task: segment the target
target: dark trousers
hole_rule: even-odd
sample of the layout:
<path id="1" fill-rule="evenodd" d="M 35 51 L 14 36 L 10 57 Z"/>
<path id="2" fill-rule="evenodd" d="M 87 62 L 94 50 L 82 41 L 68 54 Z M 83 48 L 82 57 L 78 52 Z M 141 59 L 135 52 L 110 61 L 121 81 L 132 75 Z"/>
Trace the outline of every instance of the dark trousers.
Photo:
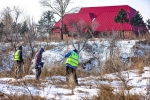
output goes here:
<path id="1" fill-rule="evenodd" d="M 36 67 L 36 79 L 40 79 L 39 78 L 41 74 L 41 67 L 39 68 L 40 67 Z"/>
<path id="2" fill-rule="evenodd" d="M 77 83 L 75 84 L 78 84 L 77 75 L 76 74 L 76 70 L 72 68 L 66 66 L 66 80 L 68 83 L 68 76 L 71 74 L 73 74 L 75 82 Z"/>

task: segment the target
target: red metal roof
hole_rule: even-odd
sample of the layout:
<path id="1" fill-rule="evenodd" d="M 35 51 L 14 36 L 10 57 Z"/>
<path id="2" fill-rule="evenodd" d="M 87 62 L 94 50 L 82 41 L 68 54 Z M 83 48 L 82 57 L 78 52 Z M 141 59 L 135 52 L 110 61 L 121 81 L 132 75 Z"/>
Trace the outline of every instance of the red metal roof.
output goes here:
<path id="1" fill-rule="evenodd" d="M 87 7 L 81 8 L 79 12 L 74 14 L 67 14 L 65 15 L 63 20 L 66 25 L 68 26 L 69 25 L 69 21 L 71 20 L 78 21 L 83 21 L 87 24 L 91 24 L 93 21 L 92 21 L 94 18 L 94 23 L 95 22 L 99 23 L 99 25 L 96 30 L 97 31 L 104 31 L 121 30 L 121 25 L 120 23 L 116 23 L 114 22 L 114 18 L 120 10 L 122 7 L 127 13 L 127 17 L 128 17 L 130 21 L 131 19 L 134 15 L 136 11 L 136 10 L 131 7 L 127 5 L 123 5 L 119 6 L 109 6 L 93 7 Z M 127 31 L 137 31 L 137 27 L 132 26 L 128 23 L 124 23 L 124 30 Z M 58 27 L 60 24 L 60 19 L 55 25 L 54 27 Z M 69 26 L 69 31 L 73 31 L 74 30 L 70 27 Z M 146 30 L 146 27 L 142 28 L 140 29 Z M 57 32 L 59 31 L 58 29 Z"/>
<path id="2" fill-rule="evenodd" d="M 122 5 L 120 6 L 107 6 L 93 7 L 84 7 L 80 9 L 79 13 L 93 13 L 97 16 L 96 17 L 101 13 L 104 12 L 116 12 L 120 11 L 121 7 L 122 8 L 126 11 L 129 12 L 129 6 L 127 5 Z"/>
<path id="3" fill-rule="evenodd" d="M 102 13 L 93 21 L 98 22 L 99 22 L 100 26 L 95 30 L 98 31 L 112 31 L 115 30 L 113 31 L 121 30 L 121 24 L 117 23 L 114 22 L 114 18 L 117 14 L 119 12 L 104 12 Z M 126 30 L 132 30 L 132 28 L 130 24 L 128 23 L 124 23 L 124 30 L 128 31 Z"/>
<path id="4" fill-rule="evenodd" d="M 87 25 L 91 24 L 91 22 L 94 17 L 95 16 L 91 13 L 80 13 L 82 14 L 76 13 L 72 13 L 74 14 L 65 14 L 65 16 L 63 18 L 63 24 L 66 24 L 68 28 L 69 31 L 74 31 L 74 30 L 71 26 L 71 24 L 70 26 L 71 21 L 76 22 L 76 23 L 81 22 Z M 60 20 L 53 26 L 55 27 L 59 27 L 60 25 Z M 55 31 L 55 32 L 59 32 L 59 29 L 58 29 L 56 30 Z"/>

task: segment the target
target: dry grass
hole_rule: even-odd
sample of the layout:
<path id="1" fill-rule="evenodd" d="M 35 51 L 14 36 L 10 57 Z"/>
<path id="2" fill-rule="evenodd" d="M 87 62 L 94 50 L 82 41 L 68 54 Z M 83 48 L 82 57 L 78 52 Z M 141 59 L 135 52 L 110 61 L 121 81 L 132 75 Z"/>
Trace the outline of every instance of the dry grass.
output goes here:
<path id="1" fill-rule="evenodd" d="M 2 54 L 7 54 L 9 52 L 14 51 L 14 48 L 10 46 L 10 47 L 5 48 L 2 52 L 4 53 Z"/>
<path id="2" fill-rule="evenodd" d="M 14 65 L 10 71 L 4 71 L 0 73 L 0 77 L 6 77 L 15 78 L 15 67 Z M 21 77 L 22 77 L 29 74 L 29 69 L 28 68 L 30 67 L 24 67 L 25 69 L 24 73 L 23 70 L 23 66 L 22 68 L 22 72 Z M 25 64 L 24 66 L 26 66 Z"/>
<path id="3" fill-rule="evenodd" d="M 11 71 L 4 71 L 0 73 L 0 77 L 6 77 L 13 78 L 11 77 L 15 78 L 15 69 L 13 67 Z"/>
<path id="4" fill-rule="evenodd" d="M 1 97 L 3 99 L 0 99 L 1 100 L 46 100 L 46 99 L 39 96 L 29 97 L 31 96 L 25 95 L 18 96 L 16 95 L 12 95 L 14 96 L 11 96 L 7 97 L 9 96 Z"/>
<path id="5" fill-rule="evenodd" d="M 48 76 L 50 77 L 53 76 L 66 76 L 66 66 L 64 65 L 56 64 L 58 65 L 47 67 L 46 66 L 42 69 L 41 78 L 43 79 Z M 76 74 L 77 72 L 77 77 L 87 77 L 91 75 L 91 73 L 84 72 L 82 67 L 80 65 L 78 69 L 77 67 Z"/>
<path id="6" fill-rule="evenodd" d="M 23 76 L 27 75 L 31 73 L 30 70 L 32 63 L 32 59 L 34 59 L 29 56 L 27 56 L 25 60 L 24 58 L 24 63 L 25 61 L 24 66 L 24 71 Z"/>
<path id="7" fill-rule="evenodd" d="M 9 82 L 9 84 L 17 86 L 23 85 L 21 86 L 28 87 L 26 86 L 31 85 L 35 87 L 40 87 L 38 86 L 43 87 L 45 87 L 41 84 L 42 82 L 42 81 L 31 79 L 28 79 L 24 80 L 18 80 L 20 81 L 16 80 L 15 82 Z"/>
<path id="8" fill-rule="evenodd" d="M 61 66 L 56 65 L 58 66 L 45 67 L 42 69 L 41 78 L 43 79 L 48 76 L 50 77 L 53 76 L 65 76 L 66 74 L 66 67 L 64 66 L 59 65 Z"/>
<path id="9" fill-rule="evenodd" d="M 48 45 L 43 49 L 48 50 L 53 49 L 55 46 Z"/>
<path id="10" fill-rule="evenodd" d="M 102 68 L 101 73 L 104 74 L 108 74 L 117 72 L 122 71 L 124 71 L 120 68 L 123 68 L 121 66 L 121 62 L 119 60 L 115 59 L 109 59 L 105 62 L 105 66 Z"/>
<path id="11" fill-rule="evenodd" d="M 2 67 L 2 61 L 5 56 L 7 56 L 7 55 L 10 51 L 14 51 L 14 48 L 12 47 L 7 47 L 9 48 L 5 48 L 4 51 L 3 49 L 1 54 L 0 52 L 0 70 Z M 7 76 L 8 77 L 12 77 L 9 75 L 11 72 L 4 71 L 6 72 L 1 72 L 0 75 L 0 77 L 6 77 Z"/>
<path id="12" fill-rule="evenodd" d="M 66 86 L 66 84 L 65 80 L 52 79 L 51 78 L 52 82 L 49 84 L 56 85 L 58 87 L 64 87 L 65 84 Z"/>
<path id="13" fill-rule="evenodd" d="M 99 97 L 104 98 L 110 98 L 108 97 L 114 98 L 113 89 L 111 86 L 107 85 L 101 85 L 99 88 L 100 90 L 98 94 Z"/>
<path id="14" fill-rule="evenodd" d="M 7 74 L 9 73 L 5 71 L 0 73 L 0 77 L 9 77 L 11 76 Z"/>
<path id="15" fill-rule="evenodd" d="M 116 93 L 114 93 L 114 90 L 111 86 L 107 85 L 102 85 L 98 88 L 100 89 L 98 93 L 98 96 L 93 96 L 92 100 L 138 100 L 143 97 L 143 96 L 139 94 L 140 95 L 136 94 L 134 95 L 128 94 L 130 95 L 124 95 L 124 92 L 122 95 L 122 92 Z"/>
<path id="16" fill-rule="evenodd" d="M 133 64 L 131 65 L 131 69 L 137 69 L 139 74 L 141 74 L 145 71 L 143 70 L 146 65 L 146 57 L 138 57 L 136 58 L 131 58 L 131 60 Z"/>

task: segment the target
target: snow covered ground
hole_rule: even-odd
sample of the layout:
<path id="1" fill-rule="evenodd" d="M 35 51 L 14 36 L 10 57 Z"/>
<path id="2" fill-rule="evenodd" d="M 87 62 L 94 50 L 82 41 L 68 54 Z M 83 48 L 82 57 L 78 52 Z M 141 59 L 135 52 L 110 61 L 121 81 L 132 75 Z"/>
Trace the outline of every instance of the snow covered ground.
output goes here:
<path id="1" fill-rule="evenodd" d="M 105 84 L 112 85 L 110 86 L 114 87 L 114 92 L 118 92 L 119 90 L 119 86 L 121 86 L 122 82 L 116 76 L 117 73 L 111 73 L 113 74 L 109 74 L 105 75 L 106 78 L 115 79 L 112 81 L 101 81 L 99 80 L 99 76 L 81 77 L 78 78 L 79 82 L 79 86 L 76 86 L 76 87 L 73 91 L 74 94 L 72 94 L 72 90 L 68 88 L 67 88 L 66 84 L 63 84 L 66 80 L 65 76 L 59 76 L 47 77 L 44 79 L 40 79 L 41 83 L 37 83 L 37 86 L 36 86 L 32 84 L 22 84 L 24 80 L 25 81 L 29 80 L 30 81 L 35 81 L 35 75 L 27 75 L 22 78 L 17 80 L 13 78 L 8 78 L 6 77 L 0 78 L 0 91 L 6 94 L 13 95 L 21 95 L 23 94 L 28 95 L 32 94 L 34 96 L 39 96 L 47 98 L 47 100 L 51 100 L 53 98 L 57 100 L 79 100 L 84 98 L 88 98 L 89 99 L 93 97 L 91 96 L 97 96 L 98 90 L 99 92 L 98 85 Z M 121 72 L 121 75 L 125 77 L 126 80 L 128 80 L 128 85 L 132 86 L 133 87 L 130 91 L 130 93 L 136 93 L 146 95 L 148 96 L 148 87 L 150 84 L 150 68 L 149 66 L 145 66 L 143 74 L 139 74 L 137 70 L 130 70 Z M 79 57 L 80 55 L 79 61 L 80 63 L 94 57 L 99 57 L 100 61 L 105 61 L 109 56 L 109 45 L 110 47 L 109 41 L 88 41 L 89 49 L 84 49 L 80 52 Z M 52 49 L 46 50 L 43 54 L 43 60 L 45 64 L 45 66 L 49 66 L 50 67 L 54 65 L 58 62 L 64 64 L 65 59 L 64 58 L 64 54 L 65 54 L 68 47 L 68 51 L 69 51 L 74 49 L 72 45 L 67 46 L 61 46 L 66 43 L 62 42 L 60 43 L 52 42 L 54 43 L 50 43 L 50 45 L 57 45 L 57 47 Z M 130 57 L 135 56 L 132 48 L 138 40 L 123 40 L 116 43 L 116 48 L 120 50 L 120 55 L 122 58 L 126 58 Z M 9 60 L 5 60 L 5 57 L 2 61 L 3 66 L 1 67 L 4 69 L 0 69 L 0 71 L 9 70 L 11 69 L 13 62 L 13 56 L 9 56 Z M 85 65 L 85 70 L 84 68 L 85 72 L 87 68 L 91 67 L 91 70 L 94 66 L 96 69 L 97 65 L 98 67 L 97 60 L 95 60 L 90 64 Z M 136 52 L 140 54 L 144 54 L 145 51 L 140 50 L 142 49 L 137 49 Z M 142 48 L 146 48 L 148 52 L 150 48 L 149 44 L 145 46 L 141 45 Z M 63 83 L 59 85 L 58 84 L 54 84 L 54 79 L 56 83 Z M 22 83 L 17 85 L 14 83 L 19 83 L 17 82 Z M 27 47 L 23 47 L 24 50 Z M 9 64 L 6 62 L 7 61 L 9 61 Z M 12 53 L 14 52 L 9 52 Z"/>
<path id="2" fill-rule="evenodd" d="M 46 77 L 44 80 L 40 79 L 41 83 L 36 86 L 29 84 L 25 85 L 21 83 L 21 81 L 34 80 L 35 80 L 35 76 L 33 75 L 28 75 L 22 78 L 17 80 L 13 78 L 9 78 L 5 77 L 4 78 L 0 78 L 0 91 L 1 91 L 6 94 L 13 95 L 29 95 L 29 97 L 31 92 L 32 96 L 39 96 L 45 98 L 47 98 L 47 100 L 51 100 L 53 98 L 57 100 L 80 100 L 83 98 L 87 98 L 89 99 L 93 97 L 93 96 L 97 96 L 98 90 L 99 92 L 98 86 L 102 85 L 103 84 L 107 84 L 113 87 L 114 87 L 114 92 L 119 92 L 118 87 L 121 86 L 122 82 L 118 80 L 117 81 L 118 77 L 116 77 L 116 73 L 112 73 L 114 74 L 108 74 L 104 77 L 110 78 L 115 80 L 110 82 L 108 81 L 100 81 L 98 75 L 97 77 L 93 76 L 88 77 L 78 78 L 79 82 L 79 86 L 75 86 L 77 87 L 73 90 L 73 94 L 72 95 L 72 90 L 68 88 L 67 87 L 65 84 L 56 85 L 53 83 L 55 79 L 59 84 L 59 82 L 62 83 L 66 81 L 66 80 L 65 76 L 60 76 Z M 127 80 L 129 80 L 128 85 L 133 86 L 133 87 L 130 91 L 131 94 L 138 93 L 136 94 L 148 95 L 149 93 L 148 87 L 150 84 L 150 75 L 149 77 L 150 71 L 150 67 L 145 67 L 144 69 L 144 73 L 140 74 L 138 74 L 138 71 L 134 70 L 125 71 L 121 73 L 124 76 L 130 76 L 125 78 Z M 14 85 L 15 82 L 18 83 L 20 82 L 20 85 Z M 90 83 L 91 85 L 91 86 L 89 85 Z"/>
<path id="3" fill-rule="evenodd" d="M 104 61 L 109 58 L 110 48 L 109 50 L 110 46 L 109 41 L 107 40 L 101 41 L 97 40 L 95 41 L 88 41 L 87 44 L 80 53 L 79 56 L 79 62 L 81 63 L 90 59 L 91 58 L 95 58 L 95 57 L 99 59 L 100 61 Z M 64 56 L 67 50 L 67 47 L 69 52 L 70 51 L 74 49 L 75 48 L 71 45 L 68 46 L 68 47 L 64 45 L 62 44 L 66 44 L 62 42 L 59 44 L 55 43 L 51 43 L 51 45 L 55 45 L 56 46 L 57 44 L 57 47 L 49 50 L 47 50 L 43 53 L 43 57 L 45 64 L 45 66 L 52 66 L 56 64 L 58 62 L 64 64 L 65 61 Z M 138 41 L 136 40 L 130 40 L 126 41 L 122 41 L 116 42 L 116 46 L 115 49 L 119 49 L 120 53 L 120 55 L 122 58 L 126 58 L 134 56 L 134 53 L 132 48 L 135 44 Z M 98 67 L 98 61 L 95 59 L 94 59 L 89 66 L 85 66 L 85 71 L 86 69 L 86 68 L 90 69 L 92 69 L 88 67 L 90 66 L 91 68 L 91 66 Z M 79 48 L 77 47 L 79 46 L 75 45 L 77 49 Z M 81 43 L 80 45 L 82 45 Z"/>

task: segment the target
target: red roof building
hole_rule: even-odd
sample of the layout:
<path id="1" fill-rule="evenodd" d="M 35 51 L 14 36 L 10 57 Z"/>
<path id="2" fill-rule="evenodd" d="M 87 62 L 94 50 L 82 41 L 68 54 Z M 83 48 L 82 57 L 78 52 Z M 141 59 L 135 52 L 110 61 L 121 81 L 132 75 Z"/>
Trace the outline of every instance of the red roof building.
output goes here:
<path id="1" fill-rule="evenodd" d="M 94 30 L 95 31 L 95 35 L 96 37 L 103 34 L 105 31 L 105 34 L 110 35 L 110 33 L 116 31 L 120 32 L 121 30 L 121 24 L 119 23 L 115 23 L 114 21 L 114 17 L 117 15 L 121 8 L 123 8 L 127 13 L 127 17 L 128 17 L 130 21 L 131 19 L 134 15 L 136 12 L 136 10 L 131 7 L 127 5 L 123 5 L 119 6 L 110 6 L 92 7 L 85 7 L 81 8 L 79 12 L 78 13 L 70 14 L 65 14 L 63 20 L 63 24 L 66 24 L 69 32 L 75 32 L 76 30 L 70 25 L 71 21 L 77 23 L 81 22 L 87 25 L 91 25 L 93 22 L 97 23 L 97 25 Z M 124 23 L 124 29 L 126 38 L 127 37 L 136 36 L 137 31 L 138 33 L 138 28 L 134 26 L 130 25 L 130 23 Z M 59 27 L 60 25 L 60 20 L 53 26 L 55 27 Z M 140 28 L 141 31 L 145 32 L 147 31 L 146 27 L 144 27 Z M 55 30 L 55 32 L 59 32 L 59 30 Z"/>
<path id="2" fill-rule="evenodd" d="M 69 32 L 74 32 L 75 31 L 74 27 L 72 27 L 71 23 L 75 22 L 73 23 L 77 23 L 81 22 L 79 23 L 83 22 L 83 23 L 88 25 L 91 24 L 92 20 L 94 17 L 93 13 L 75 13 L 71 14 L 65 14 L 63 18 L 63 25 L 67 24 L 65 25 L 69 26 L 68 29 Z M 55 27 L 59 27 L 60 25 L 60 20 L 53 26 Z M 61 30 L 58 29 L 56 30 L 55 31 L 55 32 L 59 32 Z"/>

